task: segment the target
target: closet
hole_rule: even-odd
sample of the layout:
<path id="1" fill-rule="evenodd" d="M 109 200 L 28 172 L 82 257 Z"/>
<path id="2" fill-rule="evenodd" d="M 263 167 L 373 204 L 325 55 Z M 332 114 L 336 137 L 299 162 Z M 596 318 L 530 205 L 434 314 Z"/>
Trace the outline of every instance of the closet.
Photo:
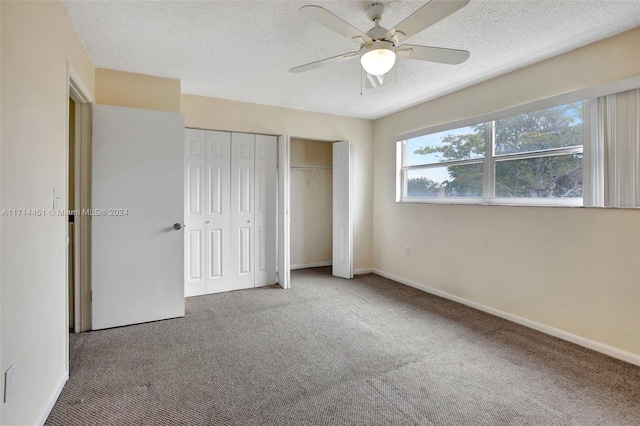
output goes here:
<path id="1" fill-rule="evenodd" d="M 333 203 L 333 151 L 331 142 L 296 138 L 291 138 L 290 145 L 291 175 L 290 179 L 291 197 L 291 269 L 298 269 L 332 265 L 333 223 L 332 213 Z"/>
<path id="2" fill-rule="evenodd" d="M 277 140 L 275 136 L 190 129 L 185 129 L 185 297 L 270 285 L 276 283 L 277 220 Z"/>

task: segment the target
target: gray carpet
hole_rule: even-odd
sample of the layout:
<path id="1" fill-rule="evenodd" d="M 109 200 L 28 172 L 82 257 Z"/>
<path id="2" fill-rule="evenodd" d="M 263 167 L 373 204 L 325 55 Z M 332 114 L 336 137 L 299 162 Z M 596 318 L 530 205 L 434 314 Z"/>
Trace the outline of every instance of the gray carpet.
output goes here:
<path id="1" fill-rule="evenodd" d="M 186 299 L 187 314 L 184 318 L 74 335 L 71 340 L 71 376 L 46 423 L 52 425 L 498 425 L 640 425 L 640 368 L 374 275 L 365 275 L 353 280 L 333 279 L 327 267 L 292 272 L 292 290 L 286 291 L 270 287 Z"/>

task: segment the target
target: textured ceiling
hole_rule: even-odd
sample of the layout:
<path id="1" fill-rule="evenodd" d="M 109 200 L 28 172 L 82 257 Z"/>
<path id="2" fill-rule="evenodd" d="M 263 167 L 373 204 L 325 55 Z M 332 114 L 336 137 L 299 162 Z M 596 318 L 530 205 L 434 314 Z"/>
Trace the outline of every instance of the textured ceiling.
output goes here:
<path id="1" fill-rule="evenodd" d="M 384 85 L 374 90 L 361 90 L 359 59 L 355 59 L 305 73 L 290 74 L 288 68 L 355 50 L 360 46 L 299 15 L 298 10 L 304 4 L 319 4 L 365 32 L 372 26 L 364 11 L 371 1 L 277 1 L 63 1 L 64 5 L 96 66 L 106 68 L 180 79 L 185 93 L 357 117 L 374 119 L 635 27 L 640 26 L 640 0 L 582 0 L 578 1 L 472 0 L 469 5 L 408 40 L 409 43 L 469 50 L 472 56 L 466 63 L 454 66 L 401 59 L 387 76 Z M 423 5 L 425 1 L 387 1 L 381 26 L 391 28 Z"/>

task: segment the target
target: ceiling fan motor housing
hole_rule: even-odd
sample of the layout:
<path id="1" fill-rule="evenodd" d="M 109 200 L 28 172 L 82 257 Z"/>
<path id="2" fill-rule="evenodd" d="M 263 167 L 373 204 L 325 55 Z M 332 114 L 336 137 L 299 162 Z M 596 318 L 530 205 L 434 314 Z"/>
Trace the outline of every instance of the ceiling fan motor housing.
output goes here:
<path id="1" fill-rule="evenodd" d="M 374 40 L 363 45 L 360 51 L 360 55 L 364 55 L 369 52 L 373 50 L 383 49 L 388 50 L 395 51 L 395 46 L 392 42 L 385 40 Z"/>
<path id="2" fill-rule="evenodd" d="M 388 33 L 388 29 L 379 26 L 375 26 L 375 27 L 368 31 L 366 34 L 368 36 L 373 40 L 375 41 L 380 40 L 385 40 L 386 38 L 386 34 Z"/>

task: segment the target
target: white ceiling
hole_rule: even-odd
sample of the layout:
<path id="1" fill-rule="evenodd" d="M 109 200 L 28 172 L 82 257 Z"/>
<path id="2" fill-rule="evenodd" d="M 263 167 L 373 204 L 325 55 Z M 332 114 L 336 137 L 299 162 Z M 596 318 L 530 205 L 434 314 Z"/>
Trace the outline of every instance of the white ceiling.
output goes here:
<path id="1" fill-rule="evenodd" d="M 578 1 L 472 0 L 469 5 L 408 40 L 409 43 L 469 50 L 472 56 L 466 63 L 454 66 L 406 60 L 398 61 L 381 88 L 360 91 L 360 62 L 356 59 L 300 74 L 290 74 L 288 68 L 355 50 L 360 46 L 299 15 L 298 10 L 304 4 L 320 5 L 365 32 L 372 26 L 363 12 L 372 1 L 234 1 L 125 1 L 63 1 L 65 6 L 95 65 L 99 67 L 180 79 L 185 93 L 357 117 L 374 119 L 635 27 L 640 26 L 640 0 L 582 0 Z M 381 25 L 390 29 L 423 5 L 425 1 L 385 0 L 386 10 Z"/>

